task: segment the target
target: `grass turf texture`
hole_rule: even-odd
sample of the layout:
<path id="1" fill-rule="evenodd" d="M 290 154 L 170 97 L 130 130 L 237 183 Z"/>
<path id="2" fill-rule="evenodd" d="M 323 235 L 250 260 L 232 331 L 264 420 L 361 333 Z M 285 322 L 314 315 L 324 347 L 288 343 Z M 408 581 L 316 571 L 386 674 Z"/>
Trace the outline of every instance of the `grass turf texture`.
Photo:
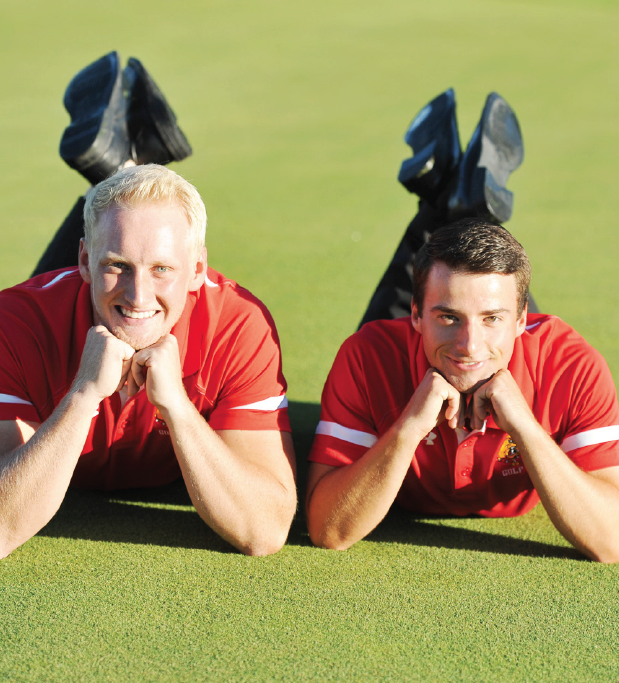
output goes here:
<path id="1" fill-rule="evenodd" d="M 0 8 L 2 169 L 1 179 L 0 287 L 23 280 L 85 183 L 58 160 L 57 143 L 67 119 L 60 95 L 76 70 L 113 48 L 141 59 L 169 97 L 196 154 L 177 168 L 203 192 L 210 218 L 208 242 L 211 264 L 248 287 L 271 307 L 281 335 L 302 481 L 321 388 L 339 344 L 354 328 L 416 205 L 395 180 L 401 160 L 410 153 L 400 139 L 411 117 L 430 99 L 450 85 L 456 88 L 462 144 L 468 142 L 488 92 L 496 89 L 515 107 L 525 136 L 525 163 L 508 182 L 515 195 L 515 213 L 508 226 L 530 252 L 534 270 L 533 292 L 542 308 L 565 318 L 606 356 L 616 379 L 619 375 L 619 298 L 616 272 L 616 154 L 619 147 L 619 100 L 615 94 L 619 11 L 613 2 L 410 1 L 286 3 L 280 0 L 168 4 L 157 0 L 89 6 L 74 0 L 61 3 L 4 3 Z M 71 491 L 56 518 L 40 534 L 0 563 L 0 677 L 13 681 L 193 680 L 613 680 L 619 676 L 618 569 L 584 562 L 555 531 L 542 509 L 515 520 L 431 520 L 393 512 L 372 536 L 344 554 L 311 548 L 301 515 L 295 520 L 288 545 L 275 557 L 251 560 L 234 553 L 201 523 L 180 486 L 159 491 L 108 496 Z"/>

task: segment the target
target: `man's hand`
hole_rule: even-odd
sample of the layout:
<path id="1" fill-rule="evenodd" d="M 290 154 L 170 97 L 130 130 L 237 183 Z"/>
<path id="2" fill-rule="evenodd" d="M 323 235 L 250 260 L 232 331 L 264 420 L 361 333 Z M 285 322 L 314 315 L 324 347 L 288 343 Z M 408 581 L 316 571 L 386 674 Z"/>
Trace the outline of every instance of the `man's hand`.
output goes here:
<path id="1" fill-rule="evenodd" d="M 470 410 L 471 414 L 471 426 L 473 430 L 481 429 L 488 415 L 492 415 L 498 427 L 513 437 L 521 429 L 528 423 L 537 422 L 523 396 L 521 391 L 508 369 L 501 369 L 489 380 L 475 391 L 471 400 Z"/>
<path id="2" fill-rule="evenodd" d="M 102 324 L 89 329 L 79 368 L 73 387 L 76 391 L 91 391 L 98 403 L 122 388 L 126 380 L 130 370 L 134 353 L 133 348 L 113 335 Z"/>
<path id="3" fill-rule="evenodd" d="M 161 410 L 171 407 L 180 400 L 187 398 L 183 383 L 178 344 L 175 336 L 168 333 L 162 337 L 154 344 L 135 353 L 132 360 L 128 383 L 127 392 L 129 396 L 134 396 L 143 385 L 147 393 L 148 400 L 155 406 Z"/>
<path id="4" fill-rule="evenodd" d="M 418 441 L 425 437 L 435 427 L 445 419 L 451 428 L 457 428 L 461 402 L 461 394 L 434 369 L 430 368 L 415 391 L 401 419 L 412 424 L 419 435 Z"/>

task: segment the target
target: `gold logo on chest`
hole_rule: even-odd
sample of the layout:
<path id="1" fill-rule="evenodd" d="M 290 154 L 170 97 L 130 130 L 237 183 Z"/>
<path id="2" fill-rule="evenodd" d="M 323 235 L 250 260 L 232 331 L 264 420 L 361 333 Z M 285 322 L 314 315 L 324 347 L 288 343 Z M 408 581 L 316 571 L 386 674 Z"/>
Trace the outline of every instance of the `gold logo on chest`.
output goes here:
<path id="1" fill-rule="evenodd" d="M 523 472 L 524 468 L 518 448 L 516 444 L 508 434 L 499 449 L 497 460 L 504 465 L 502 472 L 503 476 L 517 475 Z"/>

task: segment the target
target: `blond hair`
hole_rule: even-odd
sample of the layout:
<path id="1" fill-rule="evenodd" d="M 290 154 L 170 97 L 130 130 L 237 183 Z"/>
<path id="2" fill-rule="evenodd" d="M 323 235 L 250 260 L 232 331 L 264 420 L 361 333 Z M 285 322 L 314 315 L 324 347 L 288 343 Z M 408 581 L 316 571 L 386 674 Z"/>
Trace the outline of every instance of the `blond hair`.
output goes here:
<path id="1" fill-rule="evenodd" d="M 91 188 L 85 196 L 84 225 L 86 245 L 91 249 L 94 244 L 98 222 L 103 213 L 113 206 L 124 208 L 133 208 L 143 203 L 176 203 L 183 209 L 190 227 L 190 242 L 197 255 L 204 245 L 207 222 L 205 206 L 196 188 L 178 174 L 163 166 L 151 164 L 128 167 L 121 170 Z"/>

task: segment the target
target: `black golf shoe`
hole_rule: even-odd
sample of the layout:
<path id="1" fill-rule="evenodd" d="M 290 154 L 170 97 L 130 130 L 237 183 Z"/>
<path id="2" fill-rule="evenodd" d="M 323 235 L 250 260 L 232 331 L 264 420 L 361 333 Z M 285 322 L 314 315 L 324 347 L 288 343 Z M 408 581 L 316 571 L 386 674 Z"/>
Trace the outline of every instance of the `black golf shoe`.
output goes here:
<path id="1" fill-rule="evenodd" d="M 64 131 L 60 145 L 60 155 L 69 166 L 75 169 L 94 185 L 116 171 L 129 159 L 131 154 L 126 114 L 126 101 L 123 93 L 122 76 L 119 54 L 114 51 L 96 61 L 78 73 L 69 83 L 64 96 L 64 105 L 71 117 L 71 123 Z"/>
<path id="2" fill-rule="evenodd" d="M 181 161 L 192 154 L 192 148 L 177 123 L 175 115 L 158 86 L 138 59 L 130 58 L 124 72 L 124 86 L 129 107 L 128 112 L 128 126 L 134 160 L 139 164 L 154 163 L 163 165 L 173 161 Z"/>
<path id="3" fill-rule="evenodd" d="M 512 109 L 501 96 L 493 92 L 487 98 L 480 121 L 461 160 L 456 187 L 451 194 L 448 201 L 448 219 L 453 220 L 467 216 L 473 216 L 501 223 L 505 222 L 511 217 L 513 205 L 513 193 L 505 188 L 509 175 L 522 164 L 524 152 L 522 137 L 518 121 Z"/>
<path id="4" fill-rule="evenodd" d="M 453 89 L 448 89 L 425 106 L 412 121 L 405 135 L 405 142 L 413 149 L 413 157 L 405 160 L 402 164 L 398 178 L 399 182 L 409 191 L 434 204 L 446 188 L 460 160 L 461 152 L 455 113 L 455 95 Z"/>

